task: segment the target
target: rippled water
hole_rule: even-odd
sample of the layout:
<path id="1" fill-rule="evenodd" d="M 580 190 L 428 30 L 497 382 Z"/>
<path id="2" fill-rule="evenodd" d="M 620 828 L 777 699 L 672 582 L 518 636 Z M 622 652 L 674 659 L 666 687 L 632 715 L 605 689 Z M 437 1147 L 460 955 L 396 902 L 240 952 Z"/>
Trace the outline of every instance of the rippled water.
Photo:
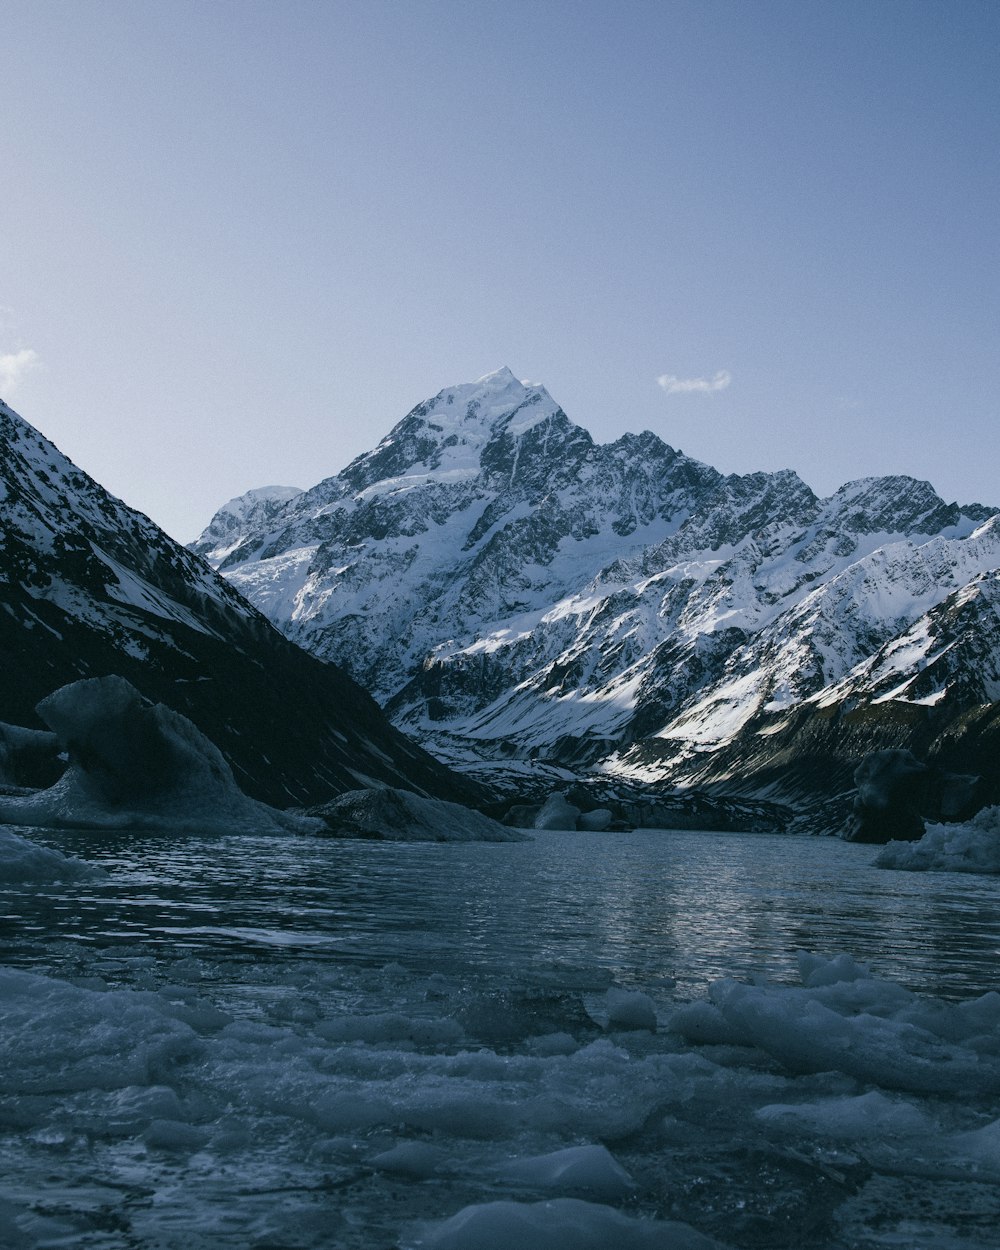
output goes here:
<path id="1" fill-rule="evenodd" d="M 0 959 L 25 966 L 58 950 L 125 949 L 164 960 L 193 953 L 219 964 L 311 958 L 342 964 L 401 962 L 415 971 L 529 976 L 559 963 L 604 969 L 624 983 L 644 984 L 670 974 L 691 997 L 717 977 L 761 973 L 780 979 L 793 975 L 795 950 L 848 951 L 874 962 L 879 972 L 919 990 L 952 998 L 980 994 L 997 984 L 999 886 L 989 877 L 872 870 L 873 848 L 824 839 L 640 829 L 630 834 L 539 833 L 533 843 L 445 845 L 241 837 L 176 839 L 139 835 L 51 834 L 35 839 L 104 866 L 111 874 L 107 883 L 89 887 L 7 890 L 0 922 Z"/>
<path id="2" fill-rule="evenodd" d="M 727 1123 L 727 1106 L 768 1080 L 765 1101 L 787 1096 L 790 1077 L 745 1054 L 725 1057 L 715 1084 L 693 1086 L 652 1125 L 661 1096 L 654 1089 L 690 1051 L 667 1032 L 602 1038 L 607 987 L 643 989 L 663 1017 L 722 977 L 796 982 L 796 950 L 850 954 L 909 989 L 959 1003 L 1000 987 L 1000 889 L 995 878 L 875 871 L 872 848 L 826 839 L 642 830 L 627 834 L 540 833 L 532 843 L 437 845 L 288 838 L 27 834 L 106 868 L 107 880 L 0 888 L 0 962 L 75 985 L 91 997 L 58 1010 L 96 1013 L 122 989 L 148 1014 L 164 1002 L 199 1043 L 189 1055 L 147 1062 L 149 1076 L 128 1083 L 171 1091 L 181 1100 L 168 1115 L 143 1112 L 119 1132 L 113 1077 L 79 1077 L 66 1024 L 67 1082 L 5 1103 L 1 1156 L 25 1245 L 111 1247 L 380 1246 L 408 1244 L 421 1220 L 444 1219 L 465 1204 L 505 1196 L 543 1198 L 496 1181 L 497 1160 L 589 1141 L 609 1144 L 639 1182 L 624 1208 L 649 1217 L 684 1219 L 734 1246 L 761 1247 L 987 1246 L 999 1210 L 994 1179 L 941 1178 L 923 1222 L 913 1223 L 913 1162 L 878 1168 L 857 1151 L 835 1160 L 836 1143 L 778 1143 Z M 443 1150 L 447 1163 L 425 1175 L 402 1175 L 370 1162 L 402 1141 Z M 950 1130 L 976 1128 L 978 1109 L 951 1101 L 937 1120 Z M 841 1076 L 808 1087 L 823 1098 L 862 1089 Z M 693 1123 L 715 1126 L 698 1136 L 676 1127 L 700 1099 Z M 332 1089 L 340 1100 L 326 1113 L 314 1110 Z M 510 1070 L 489 1075 L 484 1056 Z"/>

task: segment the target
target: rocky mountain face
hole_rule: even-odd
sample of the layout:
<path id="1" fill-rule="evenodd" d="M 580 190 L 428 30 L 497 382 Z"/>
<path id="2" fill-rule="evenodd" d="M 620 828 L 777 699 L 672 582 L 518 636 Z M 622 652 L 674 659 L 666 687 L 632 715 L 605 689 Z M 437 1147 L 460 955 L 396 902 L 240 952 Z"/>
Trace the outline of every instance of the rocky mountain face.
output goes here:
<path id="1" fill-rule="evenodd" d="M 188 716 L 226 755 L 243 790 L 276 806 L 322 801 L 337 793 L 375 782 L 401 785 L 448 797 L 464 797 L 469 787 L 390 726 L 375 702 L 338 668 L 304 652 L 284 638 L 245 599 L 201 560 L 99 486 L 7 406 L 0 403 L 0 721 L 38 729 L 34 706 L 56 688 L 82 677 L 119 673 L 150 698 Z M 250 508 L 245 516 L 263 516 L 264 510 Z"/>
<path id="2" fill-rule="evenodd" d="M 410 412 L 374 450 L 226 540 L 219 571 L 288 636 L 321 657 L 337 660 L 374 693 L 395 720 L 441 756 L 464 764 L 522 758 L 628 779 L 768 790 L 784 776 L 792 789 L 848 780 L 856 742 L 848 735 L 820 773 L 795 764 L 803 754 L 802 725 L 867 710 L 865 742 L 907 736 L 897 723 L 934 725 L 925 747 L 954 719 L 995 700 L 997 606 L 987 588 L 1000 563 L 1000 521 L 991 507 L 945 503 L 927 483 L 904 477 L 863 478 L 820 500 L 792 471 L 727 476 L 682 454 L 648 432 L 600 445 L 568 418 L 542 387 L 518 381 L 506 368 L 474 383 L 447 389 Z M 943 651 L 911 640 L 943 636 L 936 611 L 978 621 Z"/>

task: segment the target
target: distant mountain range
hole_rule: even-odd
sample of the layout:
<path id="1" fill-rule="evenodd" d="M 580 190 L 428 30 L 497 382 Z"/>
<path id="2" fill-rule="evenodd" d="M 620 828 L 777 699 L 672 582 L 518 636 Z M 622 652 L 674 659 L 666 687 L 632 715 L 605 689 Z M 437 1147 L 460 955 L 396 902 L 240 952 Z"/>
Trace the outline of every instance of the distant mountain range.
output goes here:
<path id="1" fill-rule="evenodd" d="M 928 483 L 903 476 L 863 478 L 821 500 L 793 471 L 726 476 L 644 432 L 600 446 L 545 391 L 503 369 L 470 384 L 451 387 L 410 411 L 374 449 L 310 489 L 264 488 L 225 505 L 193 546 L 289 638 L 319 657 L 337 662 L 374 694 L 396 723 L 441 757 L 473 770 L 503 761 L 542 761 L 621 780 L 672 782 L 793 798 L 846 786 L 859 754 L 882 745 L 910 745 L 948 767 L 984 771 L 995 790 L 1000 648 L 1000 517 L 993 506 L 945 503 Z"/>
<path id="2" fill-rule="evenodd" d="M 277 806 L 319 802 L 345 790 L 377 783 L 407 787 L 448 798 L 476 797 L 472 788 L 391 727 L 376 703 L 336 666 L 305 653 L 278 632 L 220 576 L 141 515 L 114 498 L 8 407 L 0 402 L 0 721 L 40 729 L 34 705 L 54 689 L 82 677 L 122 674 L 145 695 L 188 716 L 226 754 L 244 791 Z"/>

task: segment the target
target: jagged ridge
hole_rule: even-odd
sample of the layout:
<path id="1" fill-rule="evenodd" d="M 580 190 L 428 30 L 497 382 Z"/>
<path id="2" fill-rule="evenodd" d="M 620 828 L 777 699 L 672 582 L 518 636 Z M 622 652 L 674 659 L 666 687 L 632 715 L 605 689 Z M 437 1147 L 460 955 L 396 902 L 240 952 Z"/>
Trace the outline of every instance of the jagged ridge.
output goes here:
<path id="1" fill-rule="evenodd" d="M 262 525 L 249 525 L 221 567 L 228 577 L 289 636 L 321 655 L 337 658 L 374 691 L 396 720 L 443 755 L 524 756 L 634 771 L 629 744 L 654 738 L 660 746 L 643 756 L 643 775 L 681 779 L 712 775 L 705 761 L 767 720 L 820 696 L 966 582 L 1000 565 L 1000 531 L 989 506 L 946 504 L 927 483 L 902 476 L 862 479 L 821 500 L 791 471 L 724 476 L 645 432 L 602 446 L 567 418 L 545 390 L 502 370 L 475 383 L 446 389 L 408 414 L 374 450 L 295 499 Z"/>

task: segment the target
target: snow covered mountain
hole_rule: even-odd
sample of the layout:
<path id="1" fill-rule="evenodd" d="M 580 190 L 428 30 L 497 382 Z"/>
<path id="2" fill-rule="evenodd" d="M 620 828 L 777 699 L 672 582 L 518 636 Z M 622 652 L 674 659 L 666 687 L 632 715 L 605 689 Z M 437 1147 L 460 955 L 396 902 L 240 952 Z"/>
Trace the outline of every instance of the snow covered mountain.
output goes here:
<path id="1" fill-rule="evenodd" d="M 230 530 L 219 570 L 287 635 L 316 654 L 340 662 L 385 705 L 396 722 L 451 759 L 529 757 L 657 780 L 721 780 L 731 777 L 734 745 L 798 707 L 830 707 L 817 701 L 948 598 L 1000 566 L 1000 522 L 988 506 L 946 504 L 927 483 L 905 477 L 863 478 L 820 500 L 792 471 L 725 476 L 644 432 L 601 446 L 568 418 L 546 391 L 502 369 L 471 384 L 449 388 L 412 410 L 373 450 L 237 534 Z"/>
<path id="2" fill-rule="evenodd" d="M 195 543 L 189 545 L 191 550 L 202 556 L 213 566 L 217 566 L 230 552 L 234 544 L 240 542 L 246 530 L 265 527 L 291 499 L 302 493 L 300 488 L 274 485 L 253 489 L 231 500 L 218 510 L 209 526 Z"/>
<path id="3" fill-rule="evenodd" d="M 56 447 L 0 401 L 0 721 L 38 728 L 34 705 L 58 687 L 80 678 L 118 672 L 149 697 L 185 714 L 228 756 L 243 790 L 276 806 L 318 801 L 373 780 L 454 797 L 464 784 L 389 725 L 381 711 L 343 672 L 290 644 L 228 583 L 143 516 L 116 499 L 61 454 Z"/>

